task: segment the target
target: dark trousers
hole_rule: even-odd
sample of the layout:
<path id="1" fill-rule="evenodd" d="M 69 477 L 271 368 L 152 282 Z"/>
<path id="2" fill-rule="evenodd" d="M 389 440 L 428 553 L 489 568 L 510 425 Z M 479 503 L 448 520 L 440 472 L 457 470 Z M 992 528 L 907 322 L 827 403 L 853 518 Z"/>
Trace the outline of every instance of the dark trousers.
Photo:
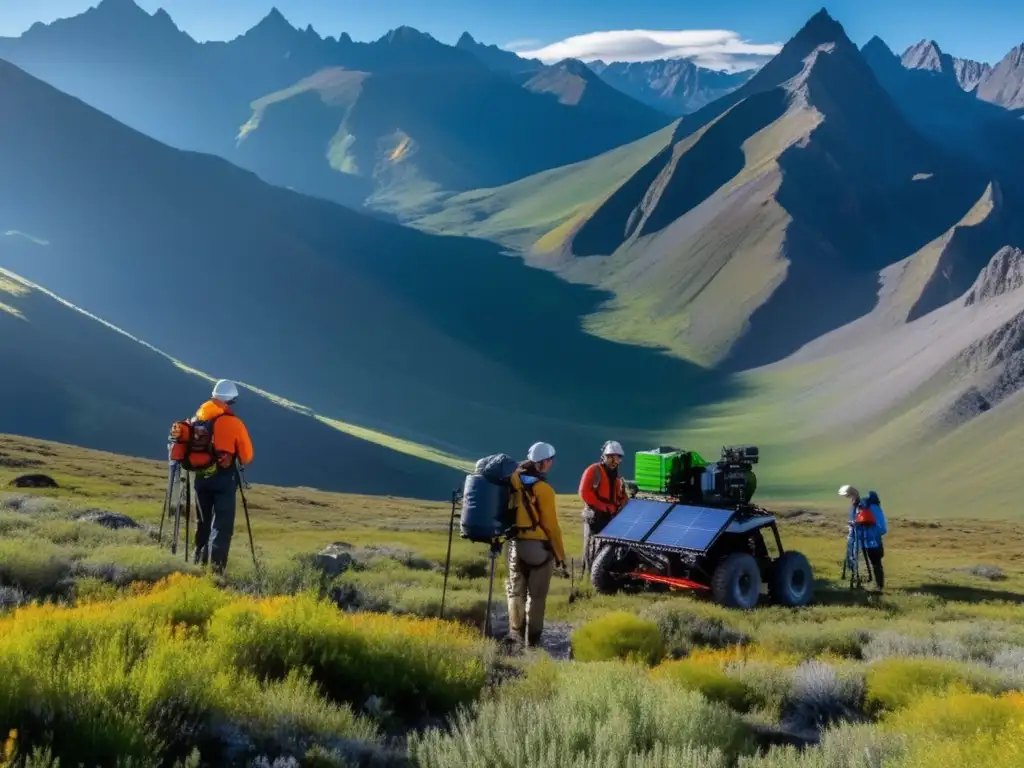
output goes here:
<path id="1" fill-rule="evenodd" d="M 590 572 L 594 557 L 593 551 L 595 544 L 593 537 L 601 532 L 611 520 L 612 516 L 604 512 L 600 512 L 587 508 L 583 514 L 584 523 L 583 536 L 583 568 L 585 572 Z"/>
<path id="2" fill-rule="evenodd" d="M 871 564 L 876 585 L 880 589 L 884 588 L 884 571 L 882 561 L 884 554 L 884 546 L 880 543 L 878 548 L 866 548 L 865 553 Z"/>
<path id="3" fill-rule="evenodd" d="M 206 564 L 207 556 L 215 572 L 222 572 L 226 566 L 231 542 L 234 530 L 236 507 L 236 480 L 232 470 L 220 470 L 210 478 L 196 477 L 194 482 L 196 499 L 197 517 L 195 562 Z"/>

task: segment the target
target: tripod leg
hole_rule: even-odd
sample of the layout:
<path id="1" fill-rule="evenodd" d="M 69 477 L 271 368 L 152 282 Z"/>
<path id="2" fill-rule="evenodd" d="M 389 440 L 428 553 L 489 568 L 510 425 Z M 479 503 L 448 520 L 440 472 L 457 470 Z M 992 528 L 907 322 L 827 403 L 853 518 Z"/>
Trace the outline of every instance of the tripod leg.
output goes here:
<path id="1" fill-rule="evenodd" d="M 446 558 L 444 572 L 444 580 L 438 618 L 443 618 L 443 614 L 446 596 L 447 585 L 449 576 L 454 524 L 456 513 L 456 509 L 458 498 L 458 491 L 453 491 L 451 514 L 449 524 L 449 533 Z"/>
<path id="2" fill-rule="evenodd" d="M 165 520 L 169 512 L 174 482 L 178 471 L 179 465 L 171 461 L 168 468 L 168 480 L 166 493 L 164 498 L 158 536 L 158 545 L 162 547 L 162 537 Z"/>
<path id="3" fill-rule="evenodd" d="M 185 561 L 188 564 L 190 556 L 190 538 L 191 524 L 192 494 L 193 488 L 190 482 L 187 486 L 186 495 L 185 518 L 185 551 L 184 555 Z"/>
<path id="4" fill-rule="evenodd" d="M 173 514 L 173 525 L 171 549 L 172 555 L 176 555 L 179 542 L 183 495 L 187 482 L 185 473 L 179 473 L 178 478 L 178 485 Z"/>

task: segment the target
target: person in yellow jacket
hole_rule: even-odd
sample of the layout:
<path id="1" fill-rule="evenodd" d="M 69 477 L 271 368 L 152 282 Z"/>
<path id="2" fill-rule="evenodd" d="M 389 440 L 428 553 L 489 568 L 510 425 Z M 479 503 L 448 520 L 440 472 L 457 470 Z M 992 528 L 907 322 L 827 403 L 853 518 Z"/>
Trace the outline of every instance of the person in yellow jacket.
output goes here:
<path id="1" fill-rule="evenodd" d="M 555 568 L 565 571 L 565 549 L 557 515 L 557 506 L 554 488 L 545 480 L 555 458 L 555 449 L 548 443 L 535 443 L 529 450 L 527 460 L 521 463 L 511 479 L 512 486 L 517 493 L 518 501 L 516 525 L 518 532 L 508 543 L 508 576 L 506 584 L 510 633 L 532 646 L 538 645 L 543 630 L 547 594 Z"/>

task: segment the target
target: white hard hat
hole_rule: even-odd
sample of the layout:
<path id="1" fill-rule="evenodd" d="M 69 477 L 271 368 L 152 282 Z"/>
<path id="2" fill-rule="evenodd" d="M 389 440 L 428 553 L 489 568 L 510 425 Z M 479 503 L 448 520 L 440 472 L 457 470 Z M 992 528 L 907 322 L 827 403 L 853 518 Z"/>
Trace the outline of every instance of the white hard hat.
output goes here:
<path id="1" fill-rule="evenodd" d="M 527 456 L 528 460 L 537 463 L 554 458 L 555 454 L 555 450 L 553 446 L 547 443 L 539 442 L 532 445 L 529 450 Z"/>
<path id="2" fill-rule="evenodd" d="M 239 393 L 236 384 L 229 380 L 218 380 L 215 385 L 212 394 L 212 398 L 229 403 L 235 401 L 238 397 Z"/>
<path id="3" fill-rule="evenodd" d="M 609 455 L 616 455 L 622 457 L 624 454 L 623 449 L 620 443 L 616 441 L 607 441 L 603 448 L 602 455 L 606 456 Z"/>
<path id="4" fill-rule="evenodd" d="M 857 489 L 850 485 L 842 485 L 838 491 L 838 495 L 846 497 L 850 497 L 859 496 Z"/>

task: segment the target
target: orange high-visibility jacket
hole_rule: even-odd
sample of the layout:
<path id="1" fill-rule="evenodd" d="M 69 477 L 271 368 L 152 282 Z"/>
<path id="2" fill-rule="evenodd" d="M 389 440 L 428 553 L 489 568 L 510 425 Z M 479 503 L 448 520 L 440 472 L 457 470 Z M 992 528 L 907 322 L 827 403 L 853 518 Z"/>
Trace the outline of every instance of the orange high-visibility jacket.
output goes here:
<path id="1" fill-rule="evenodd" d="M 201 405 L 196 413 L 196 418 L 202 420 L 209 420 L 219 415 L 213 431 L 214 447 L 217 452 L 225 452 L 237 457 L 241 465 L 249 465 L 253 459 L 254 451 L 251 439 L 246 427 L 240 418 L 233 414 L 229 406 L 224 402 L 217 400 L 209 400 Z"/>
<path id="2" fill-rule="evenodd" d="M 596 511 L 614 515 L 621 510 L 628 500 L 628 496 L 624 480 L 619 474 L 613 490 L 607 470 L 601 462 L 588 466 L 581 478 L 579 489 L 579 495 L 587 506 Z"/>

